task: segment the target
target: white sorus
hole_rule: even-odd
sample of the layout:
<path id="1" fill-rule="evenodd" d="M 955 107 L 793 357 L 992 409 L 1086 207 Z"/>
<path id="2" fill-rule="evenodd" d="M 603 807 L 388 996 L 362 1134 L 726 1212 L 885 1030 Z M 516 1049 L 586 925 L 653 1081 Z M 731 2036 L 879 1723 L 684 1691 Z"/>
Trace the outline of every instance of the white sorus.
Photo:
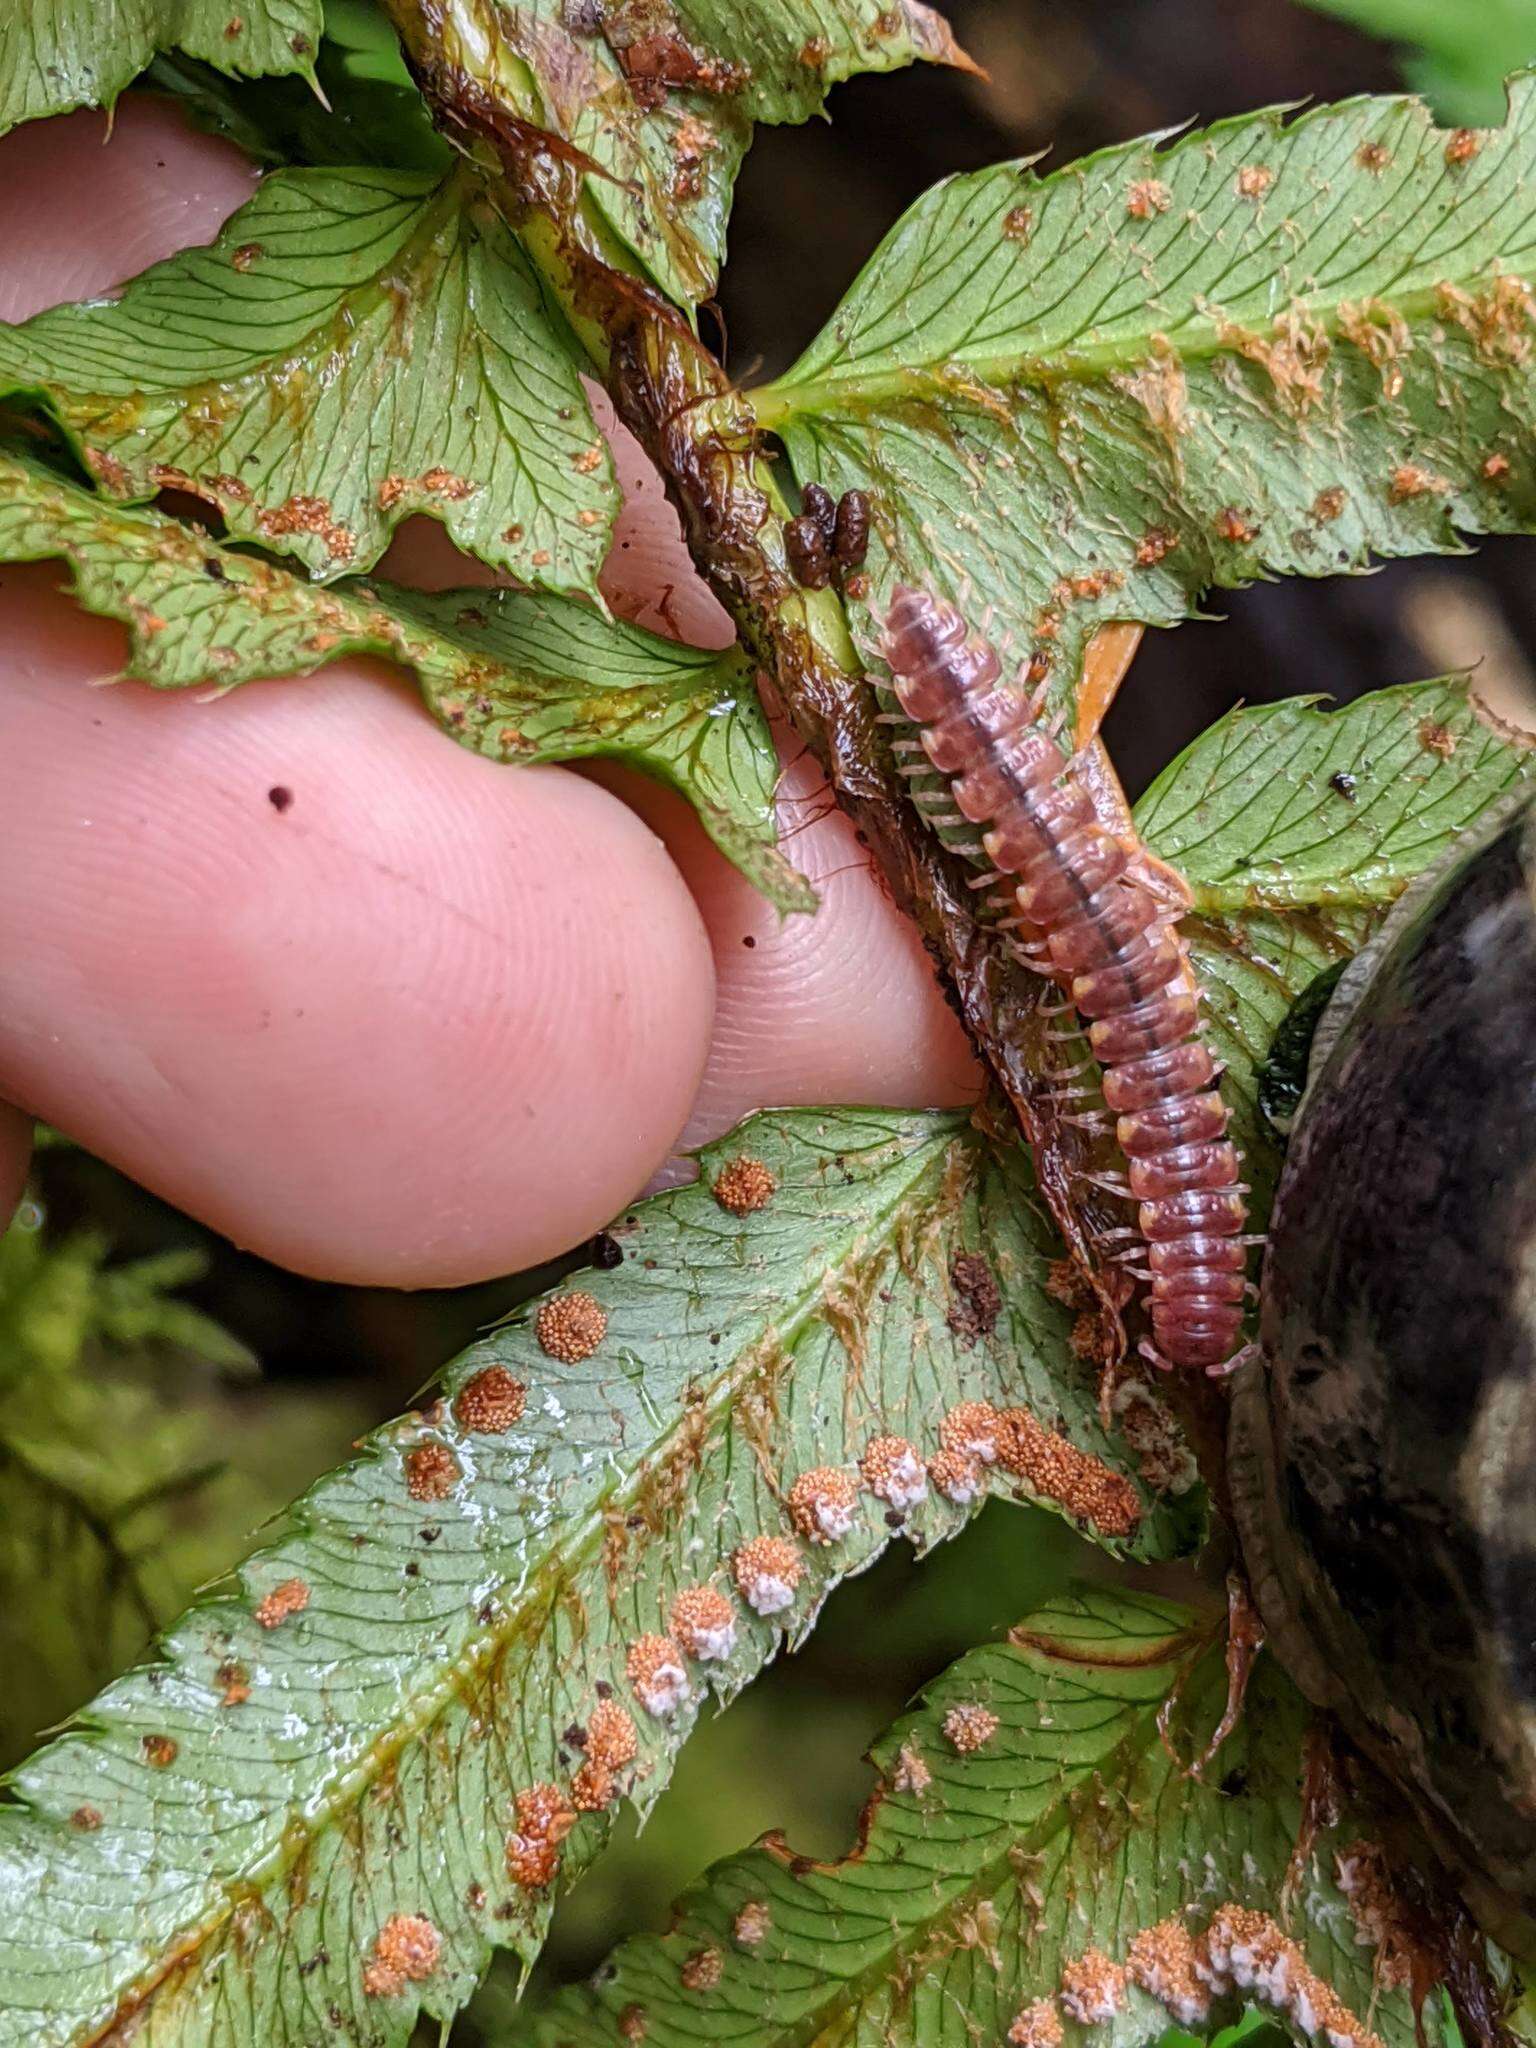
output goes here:
<path id="1" fill-rule="evenodd" d="M 794 1544 L 786 1538 L 764 1536 L 751 1539 L 734 1553 L 732 1564 L 733 1575 L 741 1596 L 759 1616 L 768 1616 L 788 1608 L 793 1602 L 802 1569 L 799 1554 Z"/>
<path id="2" fill-rule="evenodd" d="M 680 1649 L 673 1638 L 649 1633 L 640 1637 L 630 1646 L 626 1660 L 626 1675 L 637 1699 L 647 1712 L 656 1718 L 667 1718 L 686 1702 L 689 1696 L 689 1684 Z"/>
<path id="3" fill-rule="evenodd" d="M 845 1471 L 832 1467 L 819 1467 L 803 1474 L 795 1481 L 788 1494 L 788 1505 L 791 1518 L 799 1534 L 812 1544 L 825 1545 L 845 1539 L 853 1525 L 857 1503 L 857 1490 L 851 1478 Z"/>
<path id="4" fill-rule="evenodd" d="M 865 1486 L 899 1512 L 913 1507 L 927 1496 L 927 1481 L 924 1466 L 914 1447 L 905 1439 L 893 1435 L 874 1438 L 864 1451 L 860 1467 Z"/>

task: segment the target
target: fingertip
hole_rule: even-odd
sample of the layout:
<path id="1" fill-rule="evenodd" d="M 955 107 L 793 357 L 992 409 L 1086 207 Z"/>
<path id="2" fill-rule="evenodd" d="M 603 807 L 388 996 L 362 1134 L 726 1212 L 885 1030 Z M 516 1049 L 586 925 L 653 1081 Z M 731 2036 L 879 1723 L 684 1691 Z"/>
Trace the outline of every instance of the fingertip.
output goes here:
<path id="1" fill-rule="evenodd" d="M 213 704 L 127 685 L 88 693 L 79 682 L 114 666 L 117 633 L 8 573 L 0 597 L 8 660 L 0 686 L 0 1090 L 239 1243 L 304 1273 L 358 1284 L 457 1286 L 540 1262 L 587 1238 L 635 1196 L 678 1139 L 705 1064 L 714 989 L 709 942 L 686 886 L 654 833 L 617 798 L 563 770 L 502 768 L 451 744 L 380 664 L 343 662 L 310 680 L 251 685 Z"/>
<path id="2" fill-rule="evenodd" d="M 225 220 L 257 189 L 257 170 L 232 144 L 192 130 L 172 102 L 132 92 L 119 101 L 112 117 L 95 108 L 15 128 L 0 140 L 0 244 L 6 259 L 0 270 L 0 318 L 14 323 L 59 303 L 98 296 L 184 247 L 212 240 Z"/>

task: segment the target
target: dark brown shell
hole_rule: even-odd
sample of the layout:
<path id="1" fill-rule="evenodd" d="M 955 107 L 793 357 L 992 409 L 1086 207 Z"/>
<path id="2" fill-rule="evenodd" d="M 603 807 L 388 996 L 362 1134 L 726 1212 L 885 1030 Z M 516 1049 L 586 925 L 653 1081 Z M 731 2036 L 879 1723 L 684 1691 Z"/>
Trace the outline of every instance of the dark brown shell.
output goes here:
<path id="1" fill-rule="evenodd" d="M 1301 1684 L 1407 1792 L 1481 1919 L 1511 1947 L 1536 1950 L 1536 1065 L 1536 813 L 1523 798 L 1434 872 L 1396 910 L 1378 941 L 1347 973 L 1323 1020 L 1273 1211 L 1260 1314 L 1264 1363 L 1240 1377 L 1234 1401 L 1230 1476 L 1244 1552 L 1271 1638 Z"/>

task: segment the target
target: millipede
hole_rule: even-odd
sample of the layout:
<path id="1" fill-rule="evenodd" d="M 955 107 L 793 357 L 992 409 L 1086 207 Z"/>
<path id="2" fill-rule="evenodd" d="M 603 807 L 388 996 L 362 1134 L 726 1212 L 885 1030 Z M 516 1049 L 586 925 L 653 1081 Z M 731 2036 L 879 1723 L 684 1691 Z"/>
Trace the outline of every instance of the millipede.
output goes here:
<path id="1" fill-rule="evenodd" d="M 949 603 L 929 593 L 897 586 L 885 621 L 881 646 L 901 713 L 888 715 L 919 730 L 895 746 L 927 757 L 903 772 L 924 775 L 929 764 L 947 779 L 953 811 L 929 814 L 933 824 L 975 824 L 992 870 L 977 886 L 1008 882 L 1005 923 L 1015 953 L 1065 992 L 1055 1015 L 1074 1009 L 1085 1021 L 1091 1058 L 1061 1078 L 1072 1082 L 1096 1060 L 1127 1173 L 1094 1179 L 1139 1204 L 1129 1259 L 1146 1260 L 1132 1271 L 1148 1284 L 1152 1340 L 1141 1348 L 1157 1364 L 1224 1372 L 1234 1366 L 1246 1294 L 1246 1207 L 1238 1151 L 1227 1135 L 1228 1113 L 1216 1085 L 1219 1070 L 1200 1032 L 1198 984 L 1178 924 L 1190 898 L 1179 876 L 1107 827 L 1040 714 L 1043 699 L 1002 682 L 998 654 Z M 1066 1098 L 1085 1102 L 1092 1086 L 1067 1087 Z"/>

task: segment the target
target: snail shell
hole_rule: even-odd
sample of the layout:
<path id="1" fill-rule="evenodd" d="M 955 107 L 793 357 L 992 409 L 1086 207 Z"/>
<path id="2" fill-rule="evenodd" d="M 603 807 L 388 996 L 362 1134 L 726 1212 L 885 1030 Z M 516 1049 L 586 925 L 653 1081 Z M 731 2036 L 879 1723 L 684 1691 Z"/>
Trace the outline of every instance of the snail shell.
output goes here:
<path id="1" fill-rule="evenodd" d="M 1516 1952 L 1536 1953 L 1536 806 L 1523 791 L 1423 877 L 1341 981 L 1320 1026 L 1274 1207 L 1261 1296 L 1261 1363 L 1244 1371 L 1235 1390 L 1230 1448 L 1234 1510 L 1256 1597 L 1276 1650 L 1301 1685 L 1403 1789 L 1483 1924 Z"/>

